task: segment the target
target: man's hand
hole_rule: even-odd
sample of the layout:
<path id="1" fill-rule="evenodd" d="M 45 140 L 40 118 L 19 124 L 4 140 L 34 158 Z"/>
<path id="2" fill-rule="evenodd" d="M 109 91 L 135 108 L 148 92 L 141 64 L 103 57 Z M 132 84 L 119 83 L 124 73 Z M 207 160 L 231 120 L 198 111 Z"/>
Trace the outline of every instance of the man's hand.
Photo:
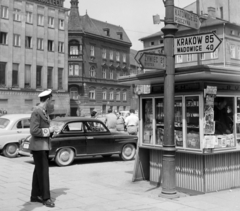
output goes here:
<path id="1" fill-rule="evenodd" d="M 53 126 L 51 126 L 49 127 L 50 133 L 53 133 L 55 131 L 55 127 Z"/>

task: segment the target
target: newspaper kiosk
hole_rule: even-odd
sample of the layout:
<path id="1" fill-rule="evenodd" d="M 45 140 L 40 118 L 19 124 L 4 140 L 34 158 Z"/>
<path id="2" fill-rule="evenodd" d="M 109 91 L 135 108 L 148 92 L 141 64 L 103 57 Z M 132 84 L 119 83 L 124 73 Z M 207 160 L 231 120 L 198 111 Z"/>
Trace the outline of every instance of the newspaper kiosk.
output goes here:
<path id="1" fill-rule="evenodd" d="M 176 165 L 176 183 L 177 187 L 205 193 L 220 190 L 236 187 L 240 186 L 240 79 L 240 71 L 236 69 L 202 65 L 183 68 L 176 68 L 175 83 L 175 125 Z M 143 94 L 139 95 L 139 117 L 140 121 L 138 154 L 135 163 L 133 181 L 144 180 L 148 180 L 154 184 L 160 184 L 162 174 L 161 170 L 162 164 L 162 145 L 164 130 L 164 108 L 164 88 L 164 72 L 153 71 L 130 77 L 122 77 L 119 82 L 127 84 L 140 84 L 151 85 L 151 90 L 149 94 Z"/>

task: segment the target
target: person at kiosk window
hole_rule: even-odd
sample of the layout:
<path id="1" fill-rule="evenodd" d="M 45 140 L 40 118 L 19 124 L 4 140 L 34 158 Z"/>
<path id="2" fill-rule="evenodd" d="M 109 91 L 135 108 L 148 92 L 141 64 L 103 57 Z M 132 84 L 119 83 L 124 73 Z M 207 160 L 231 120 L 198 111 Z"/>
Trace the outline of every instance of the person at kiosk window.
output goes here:
<path id="1" fill-rule="evenodd" d="M 229 114 L 227 111 L 227 102 L 225 98 L 217 98 L 214 109 L 214 113 L 215 127 L 215 134 L 230 134 L 234 131 L 232 131 L 231 123 L 231 119 L 229 118 Z"/>
<path id="2" fill-rule="evenodd" d="M 48 207 L 54 207 L 55 205 L 50 196 L 50 192 L 49 169 L 49 165 L 48 160 L 49 150 L 51 150 L 51 145 L 50 138 L 56 129 L 52 126 L 50 126 L 50 119 L 48 115 L 53 109 L 52 94 L 52 90 L 50 89 L 40 93 L 38 96 L 40 99 L 40 104 L 36 107 L 34 109 L 31 116 L 30 132 L 32 136 L 30 142 L 29 148 L 33 156 L 35 166 L 32 179 L 32 188 L 30 200 L 32 202 L 38 202 L 43 204 Z"/>

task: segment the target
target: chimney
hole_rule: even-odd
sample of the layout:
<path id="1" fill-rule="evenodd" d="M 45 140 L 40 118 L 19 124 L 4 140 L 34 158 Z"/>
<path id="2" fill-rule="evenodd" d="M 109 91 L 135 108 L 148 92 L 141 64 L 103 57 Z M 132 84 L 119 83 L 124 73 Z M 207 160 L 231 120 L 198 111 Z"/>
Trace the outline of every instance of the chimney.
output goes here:
<path id="1" fill-rule="evenodd" d="M 79 4 L 78 0 L 72 0 L 70 1 L 71 7 L 71 8 L 75 8 L 73 7 L 78 8 L 78 2 Z"/>
<path id="2" fill-rule="evenodd" d="M 210 16 L 212 18 L 216 18 L 216 11 L 214 7 L 208 7 L 208 16 Z"/>

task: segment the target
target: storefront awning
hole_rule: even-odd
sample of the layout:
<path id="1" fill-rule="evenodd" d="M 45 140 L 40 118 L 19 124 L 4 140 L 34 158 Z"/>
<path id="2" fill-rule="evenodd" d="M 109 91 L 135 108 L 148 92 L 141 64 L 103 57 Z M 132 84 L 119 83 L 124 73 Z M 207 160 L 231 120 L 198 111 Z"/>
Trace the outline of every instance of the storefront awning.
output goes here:
<path id="1" fill-rule="evenodd" d="M 195 66 L 176 68 L 175 71 L 175 81 L 178 82 L 196 81 L 203 80 L 219 81 L 240 82 L 240 68 L 236 68 L 205 65 L 198 65 L 200 66 Z M 133 76 L 134 75 L 128 76 L 123 76 L 118 79 L 118 80 L 121 84 L 125 84 L 130 85 L 130 84 L 141 85 L 149 85 L 165 83 L 164 82 L 165 71 L 154 70 L 144 73 L 140 74 Z"/>

